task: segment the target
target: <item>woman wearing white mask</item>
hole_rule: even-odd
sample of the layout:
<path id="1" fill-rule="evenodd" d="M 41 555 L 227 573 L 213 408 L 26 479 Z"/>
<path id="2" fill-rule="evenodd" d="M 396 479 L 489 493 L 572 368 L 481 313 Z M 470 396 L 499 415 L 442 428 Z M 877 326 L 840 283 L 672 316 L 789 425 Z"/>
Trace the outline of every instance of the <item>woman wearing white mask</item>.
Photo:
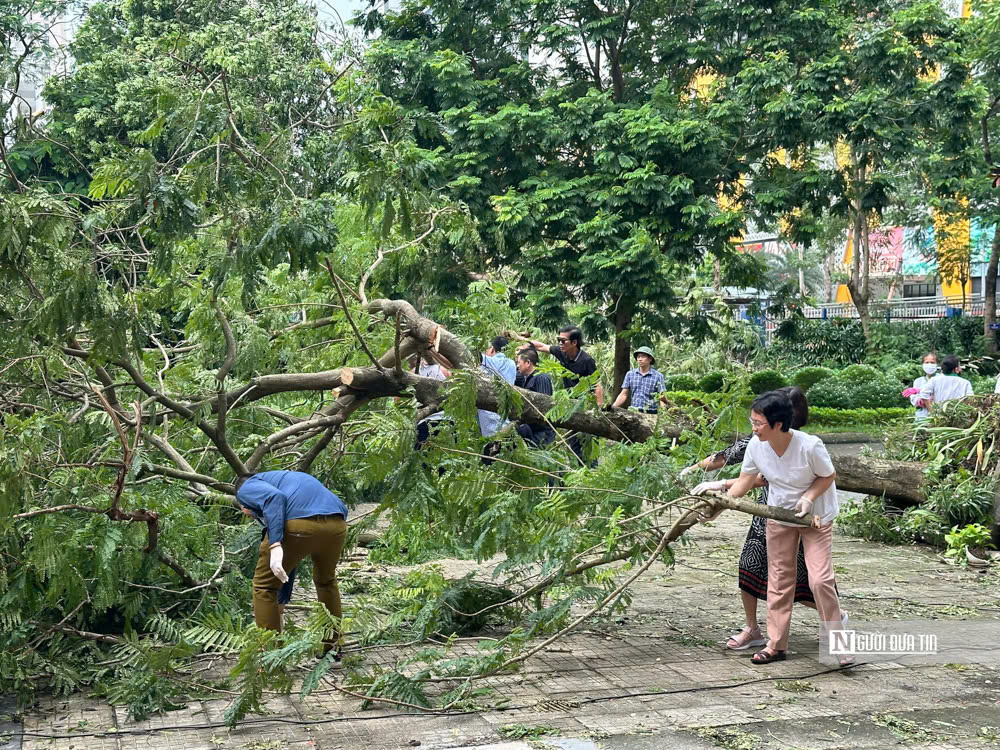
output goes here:
<path id="1" fill-rule="evenodd" d="M 918 397 L 918 406 L 929 410 L 933 405 L 974 395 L 971 383 L 966 379 L 959 377 L 962 370 L 959 358 L 954 355 L 949 355 L 941 362 L 941 372 L 928 379 L 922 387 Z"/>
<path id="2" fill-rule="evenodd" d="M 935 351 L 930 351 L 924 355 L 922 362 L 922 366 L 925 376 L 918 377 L 913 383 L 912 387 L 905 389 L 901 394 L 909 399 L 912 405 L 916 407 L 915 420 L 922 421 L 929 418 L 929 412 L 927 408 L 923 407 L 918 404 L 920 391 L 924 386 L 938 370 L 937 357 Z"/>

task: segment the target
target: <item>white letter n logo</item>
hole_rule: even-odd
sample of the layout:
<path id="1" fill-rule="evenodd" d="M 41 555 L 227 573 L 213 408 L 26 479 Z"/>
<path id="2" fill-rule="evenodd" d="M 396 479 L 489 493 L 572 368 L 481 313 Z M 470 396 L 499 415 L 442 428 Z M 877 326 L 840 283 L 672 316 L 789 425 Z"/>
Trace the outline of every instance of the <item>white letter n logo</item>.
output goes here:
<path id="1" fill-rule="evenodd" d="M 855 630 L 833 630 L 829 632 L 829 653 L 832 655 L 855 655 Z"/>

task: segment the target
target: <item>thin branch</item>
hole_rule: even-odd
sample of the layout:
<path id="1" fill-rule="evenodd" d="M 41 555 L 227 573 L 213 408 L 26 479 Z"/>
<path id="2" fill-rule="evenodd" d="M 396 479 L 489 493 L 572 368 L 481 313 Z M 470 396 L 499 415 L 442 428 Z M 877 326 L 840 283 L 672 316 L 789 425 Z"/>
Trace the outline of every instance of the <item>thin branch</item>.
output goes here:
<path id="1" fill-rule="evenodd" d="M 345 298 L 337 277 L 334 273 L 329 258 L 325 258 L 325 263 L 334 284 L 346 316 L 362 348 L 366 354 L 380 372 L 385 370 L 378 360 L 374 356 L 368 347 L 366 342 L 355 323 L 351 315 Z"/>

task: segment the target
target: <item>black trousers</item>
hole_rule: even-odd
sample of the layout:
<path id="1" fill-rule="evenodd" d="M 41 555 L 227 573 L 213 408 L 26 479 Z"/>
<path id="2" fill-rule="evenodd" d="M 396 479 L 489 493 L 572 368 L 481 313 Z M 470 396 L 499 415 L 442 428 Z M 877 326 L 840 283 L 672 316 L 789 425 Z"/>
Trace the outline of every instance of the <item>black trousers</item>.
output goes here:
<path id="1" fill-rule="evenodd" d="M 543 447 L 553 442 L 556 436 L 554 430 L 547 425 L 535 425 L 522 423 L 517 426 L 517 433 L 526 441 L 536 446 Z"/>

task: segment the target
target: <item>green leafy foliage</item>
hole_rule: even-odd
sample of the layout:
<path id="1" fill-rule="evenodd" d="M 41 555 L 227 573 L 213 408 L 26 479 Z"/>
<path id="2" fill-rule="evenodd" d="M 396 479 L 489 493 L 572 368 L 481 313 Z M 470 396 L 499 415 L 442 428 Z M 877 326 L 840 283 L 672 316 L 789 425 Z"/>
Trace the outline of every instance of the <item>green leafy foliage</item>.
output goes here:
<path id="1" fill-rule="evenodd" d="M 704 390 L 699 388 L 697 379 L 689 374 L 684 374 L 665 375 L 665 382 L 666 390 L 671 391 L 691 391 Z"/>
<path id="2" fill-rule="evenodd" d="M 953 526 L 950 533 L 945 536 L 946 548 L 945 556 L 964 564 L 966 560 L 966 552 L 971 549 L 977 550 L 993 548 L 993 544 L 990 529 L 986 526 L 978 523 L 974 524 L 968 524 L 963 527 Z"/>
<path id="3" fill-rule="evenodd" d="M 948 354 L 954 354 L 963 359 L 980 357 L 983 353 L 983 318 L 974 316 L 963 316 L 930 321 L 897 321 L 887 322 L 875 320 L 871 323 L 873 354 L 896 363 L 916 364 L 915 373 L 909 382 L 921 375 L 919 363 L 928 351 L 937 351 L 939 359 Z M 835 368 L 870 361 L 865 348 L 863 332 L 859 321 L 843 318 L 824 319 L 797 319 L 793 324 L 778 331 L 782 355 L 790 361 L 808 364 L 819 362 Z"/>
<path id="4" fill-rule="evenodd" d="M 838 372 L 834 376 L 821 381 L 810 389 L 808 397 L 811 406 L 827 407 L 841 409 L 869 409 L 902 408 L 908 403 L 901 395 L 901 387 L 898 380 L 884 375 L 874 368 L 866 365 L 853 365 Z"/>
<path id="5" fill-rule="evenodd" d="M 804 392 L 808 392 L 812 386 L 821 381 L 833 376 L 834 371 L 829 368 L 818 366 L 813 366 L 800 369 L 792 376 L 792 384 L 801 388 Z"/>
<path id="6" fill-rule="evenodd" d="M 702 376 L 697 382 L 697 390 L 708 393 L 714 393 L 722 390 L 725 383 L 725 378 L 723 373 L 715 371 Z"/>
<path id="7" fill-rule="evenodd" d="M 809 413 L 809 422 L 811 426 L 849 427 L 855 425 L 869 425 L 890 426 L 893 422 L 908 421 L 913 421 L 913 410 L 906 408 L 854 408 L 846 409 L 817 406 L 810 404 Z"/>
<path id="8" fill-rule="evenodd" d="M 748 380 L 748 384 L 751 391 L 757 395 L 783 387 L 788 384 L 787 380 L 778 370 L 767 369 L 752 374 Z"/>

